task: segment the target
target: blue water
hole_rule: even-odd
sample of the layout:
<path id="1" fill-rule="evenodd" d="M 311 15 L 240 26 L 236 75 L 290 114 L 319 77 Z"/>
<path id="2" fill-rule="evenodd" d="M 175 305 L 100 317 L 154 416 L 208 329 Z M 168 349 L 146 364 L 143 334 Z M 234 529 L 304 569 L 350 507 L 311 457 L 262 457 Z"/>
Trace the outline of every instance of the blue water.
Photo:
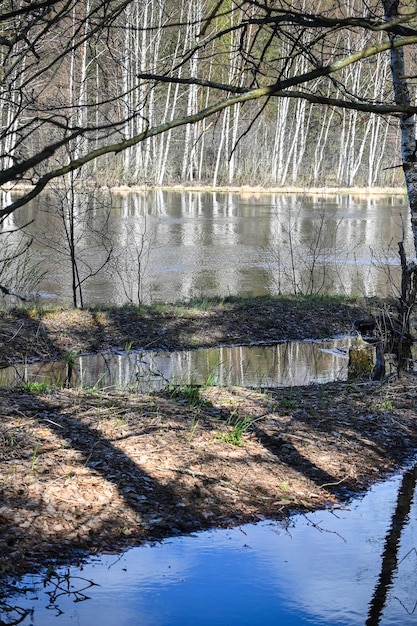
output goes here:
<path id="1" fill-rule="evenodd" d="M 417 623 L 417 505 L 413 501 L 401 532 L 394 575 L 387 588 L 383 608 L 372 621 L 366 621 L 380 574 L 384 547 L 392 529 L 392 518 L 402 478 L 398 475 L 376 486 L 363 497 L 354 500 L 347 508 L 293 516 L 286 525 L 267 521 L 254 525 L 247 525 L 232 529 L 221 529 L 168 539 L 161 543 L 131 549 L 122 554 L 95 557 L 81 568 L 62 568 L 44 588 L 43 576 L 27 576 L 19 583 L 21 588 L 30 586 L 32 591 L 8 598 L 9 605 L 32 611 L 20 624 L 38 626 L 57 625 L 144 626 L 210 626 L 237 625 L 241 626 L 312 625 L 320 626 L 393 625 L 409 626 Z M 89 585 L 89 581 L 96 583 L 83 591 L 89 599 L 76 593 Z M 58 580 L 65 592 L 56 598 Z M 62 577 L 69 573 L 67 583 Z"/>

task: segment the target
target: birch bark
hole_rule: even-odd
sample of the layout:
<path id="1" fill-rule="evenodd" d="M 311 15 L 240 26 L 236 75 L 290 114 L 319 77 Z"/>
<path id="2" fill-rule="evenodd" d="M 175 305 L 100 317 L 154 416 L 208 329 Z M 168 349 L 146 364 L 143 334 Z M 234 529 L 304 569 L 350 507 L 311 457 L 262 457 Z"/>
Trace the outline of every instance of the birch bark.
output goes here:
<path id="1" fill-rule="evenodd" d="M 411 223 L 414 242 L 414 248 L 417 255 L 417 159 L 416 128 L 415 115 L 411 114 L 403 114 L 400 118 L 402 162 L 410 209 Z M 390 53 L 392 82 L 394 90 L 395 103 L 399 104 L 411 105 L 411 97 L 407 79 L 405 56 L 403 47 L 392 47 Z M 386 20 L 389 21 L 399 17 L 399 0 L 382 0 Z M 395 41 L 396 35 L 390 35 L 391 41 Z"/>

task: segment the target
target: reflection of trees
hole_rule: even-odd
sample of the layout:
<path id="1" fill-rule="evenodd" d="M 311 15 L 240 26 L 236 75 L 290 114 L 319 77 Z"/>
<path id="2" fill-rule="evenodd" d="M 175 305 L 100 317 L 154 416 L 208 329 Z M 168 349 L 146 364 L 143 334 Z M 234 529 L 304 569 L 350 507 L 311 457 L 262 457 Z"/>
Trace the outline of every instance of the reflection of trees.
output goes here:
<path id="1" fill-rule="evenodd" d="M 96 585 L 93 581 L 71 574 L 69 569 L 64 573 L 59 573 L 53 569 L 48 569 L 47 573 L 43 576 L 39 576 L 39 582 L 26 587 L 20 588 L 16 587 L 9 590 L 11 595 L 16 594 L 22 595 L 35 594 L 42 588 L 46 588 L 45 593 L 49 598 L 49 603 L 46 608 L 55 611 L 57 616 L 64 614 L 60 608 L 58 602 L 60 598 L 65 597 L 72 598 L 74 602 L 80 602 L 90 598 L 85 592 L 92 587 Z M 28 618 L 33 619 L 34 609 L 27 609 L 6 601 L 0 597 L 0 626 L 16 626 L 24 621 Z"/>
<path id="2" fill-rule="evenodd" d="M 69 277 L 66 281 L 72 297 L 73 306 L 84 308 L 84 292 L 85 284 L 100 274 L 109 263 L 113 255 L 113 242 L 110 236 L 110 195 L 101 196 L 97 191 L 93 196 L 92 190 L 82 191 L 76 189 L 78 180 L 72 175 L 63 179 L 60 187 L 56 186 L 51 189 L 51 204 L 44 203 L 40 209 L 48 214 L 48 219 L 45 230 L 37 235 L 38 242 L 45 257 L 45 247 L 49 252 L 55 272 L 57 260 L 61 261 L 62 265 L 61 270 L 63 277 Z"/>
<path id="3" fill-rule="evenodd" d="M 392 584 L 393 577 L 398 565 L 398 553 L 400 545 L 401 534 L 403 529 L 407 523 L 412 503 L 417 480 L 417 464 L 412 469 L 404 473 L 401 485 L 398 494 L 396 507 L 392 517 L 392 521 L 386 537 L 384 548 L 382 555 L 381 571 L 369 607 L 368 618 L 366 622 L 366 626 L 377 626 L 380 622 L 387 597 L 388 592 Z"/>
<path id="4" fill-rule="evenodd" d="M 127 271 L 122 272 L 127 287 L 130 277 L 138 281 L 138 252 L 142 246 L 142 233 L 146 238 L 141 270 L 146 268 L 144 301 L 188 299 L 199 296 L 257 293 L 291 292 L 288 245 L 288 211 L 299 212 L 300 224 L 291 234 L 293 249 L 296 253 L 295 280 L 301 291 L 324 286 L 320 280 L 324 279 L 330 291 L 341 290 L 346 293 L 392 294 L 393 281 L 399 280 L 398 267 L 392 265 L 393 251 L 376 252 L 401 237 L 399 222 L 400 200 L 390 212 L 382 202 L 380 208 L 381 229 L 376 229 L 374 220 L 366 209 L 359 208 L 356 215 L 354 199 L 347 208 L 338 197 L 335 202 L 328 201 L 316 209 L 311 209 L 307 197 L 302 205 L 290 204 L 286 195 L 279 199 L 273 194 L 263 196 L 263 206 L 258 206 L 259 199 L 251 197 L 246 202 L 236 194 L 216 200 L 216 195 L 193 192 L 189 195 L 168 192 L 161 196 L 153 192 L 142 192 L 115 198 L 108 225 L 109 233 Z M 57 240 L 59 232 L 64 236 L 58 221 L 51 225 L 51 214 L 37 209 L 54 204 L 54 197 L 51 192 L 13 216 L 17 225 L 22 225 L 36 217 L 36 223 L 28 228 L 35 240 L 37 254 L 44 258 L 46 253 L 45 238 Z M 103 302 L 123 303 L 126 299 L 122 286 L 114 279 L 114 272 L 104 272 L 83 285 L 87 305 L 94 297 Z M 62 256 L 63 244 L 61 240 L 59 254 L 51 252 L 48 262 L 49 275 L 41 290 L 61 294 L 71 290 L 70 271 L 67 266 L 68 257 Z M 91 263 L 106 259 L 105 249 L 97 251 L 98 234 L 78 231 L 80 255 Z M 326 227 L 322 234 L 321 253 L 312 249 L 321 237 L 309 232 L 314 224 L 316 229 L 320 226 L 320 211 L 326 214 Z M 336 205 L 351 213 L 339 223 L 333 213 Z M 411 230 L 407 229 L 406 235 L 409 242 Z M 88 255 L 92 247 L 96 253 Z M 388 267 L 392 278 L 387 278 Z"/>
<path id="5" fill-rule="evenodd" d="M 4 601 L 0 598 L 0 624 L 6 626 L 16 626 L 24 621 L 28 616 L 32 614 L 32 610 L 27 609 L 17 606 L 13 606 Z"/>

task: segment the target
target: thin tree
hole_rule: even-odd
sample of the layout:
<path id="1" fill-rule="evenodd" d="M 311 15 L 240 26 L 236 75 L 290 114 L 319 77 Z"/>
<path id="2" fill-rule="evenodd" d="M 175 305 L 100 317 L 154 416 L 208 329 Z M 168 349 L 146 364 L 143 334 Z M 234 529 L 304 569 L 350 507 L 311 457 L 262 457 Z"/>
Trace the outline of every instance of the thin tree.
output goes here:
<path id="1" fill-rule="evenodd" d="M 82 309 L 84 305 L 84 294 L 83 290 L 86 283 L 98 275 L 112 261 L 113 249 L 113 244 L 109 226 L 109 220 L 111 208 L 109 201 L 100 202 L 100 195 L 98 191 L 92 193 L 92 189 L 84 190 L 77 185 L 77 172 L 71 172 L 61 181 L 61 185 L 54 185 L 43 204 L 43 210 L 50 214 L 47 231 L 37 236 L 38 244 L 42 246 L 46 254 L 52 253 L 57 271 L 69 278 L 73 306 Z"/>

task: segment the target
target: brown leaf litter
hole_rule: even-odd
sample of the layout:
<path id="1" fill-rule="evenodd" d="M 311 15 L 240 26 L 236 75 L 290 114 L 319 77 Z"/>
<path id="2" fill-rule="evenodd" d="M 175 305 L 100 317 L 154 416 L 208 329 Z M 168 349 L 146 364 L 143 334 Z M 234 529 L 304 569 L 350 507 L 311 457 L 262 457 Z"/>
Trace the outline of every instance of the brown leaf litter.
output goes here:
<path id="1" fill-rule="evenodd" d="M 341 382 L 287 389 L 199 388 L 174 388 L 148 394 L 108 391 L 55 390 L 42 394 L 20 389 L 0 389 L 0 551 L 2 576 L 27 572 L 56 559 L 74 558 L 83 551 L 96 552 L 113 550 L 172 535 L 215 526 L 226 526 L 267 518 L 281 519 L 296 510 L 308 510 L 342 503 L 397 467 L 415 452 L 417 439 L 416 406 L 416 379 L 412 374 L 378 383 L 373 381 Z M 74 312 L 77 324 L 59 327 L 58 319 L 38 320 L 38 351 L 57 354 L 66 345 L 85 345 L 90 335 L 80 322 L 84 314 L 91 320 L 91 312 Z M 208 318 L 212 337 L 225 337 L 228 320 L 220 320 L 220 313 L 203 311 L 200 316 L 192 311 L 194 328 L 188 331 L 188 342 L 195 343 L 196 333 L 211 339 L 204 329 Z M 260 328 L 253 324 L 250 336 L 263 341 L 272 322 L 265 313 L 263 325 L 261 311 L 243 311 L 230 310 L 246 338 L 252 317 L 258 319 Z M 307 331 L 324 313 L 310 308 L 293 308 L 293 326 Z M 172 317 L 171 322 L 146 319 L 148 326 L 165 326 L 165 344 L 173 344 L 181 326 L 186 333 L 185 317 Z M 133 316 L 123 325 L 118 317 L 117 344 L 133 338 L 139 345 L 139 331 L 132 331 Z M 8 346 L 8 357 L 24 350 L 18 319 L 13 320 L 16 333 Z M 98 347 L 111 340 L 110 321 L 102 319 L 102 340 L 89 338 Z M 353 310 L 346 306 L 339 326 L 346 327 Z M 12 335 L 10 317 L 3 325 L 0 319 L 0 333 Z M 327 329 L 337 323 L 330 311 Z M 136 326 L 143 329 L 144 321 L 136 318 Z M 282 330 L 273 336 L 284 338 Z"/>

